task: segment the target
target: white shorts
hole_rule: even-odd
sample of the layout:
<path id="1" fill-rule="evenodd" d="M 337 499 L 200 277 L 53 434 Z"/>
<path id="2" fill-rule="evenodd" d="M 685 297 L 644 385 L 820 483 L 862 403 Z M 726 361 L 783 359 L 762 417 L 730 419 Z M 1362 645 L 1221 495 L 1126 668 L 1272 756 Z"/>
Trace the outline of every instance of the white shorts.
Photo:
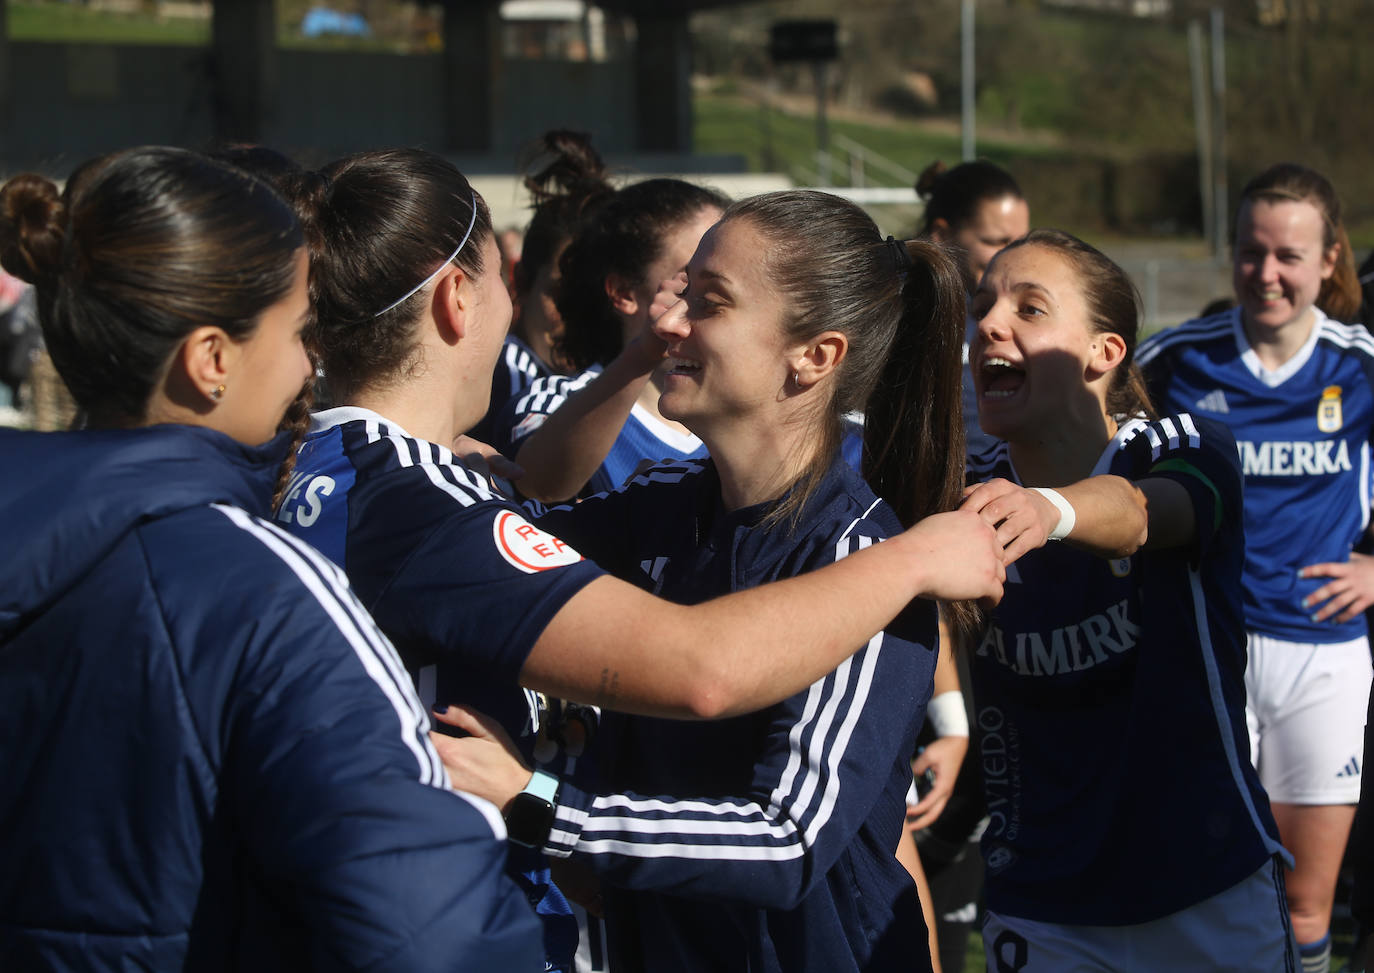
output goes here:
<path id="1" fill-rule="evenodd" d="M 1246 713 L 1252 760 L 1272 801 L 1298 805 L 1357 804 L 1360 793 L 1364 733 L 1372 674 L 1369 639 L 1362 638 L 1342 643 L 1316 644 L 1289 642 L 1253 632 L 1249 634 L 1249 659 L 1245 676 L 1247 695 Z"/>
<path id="2" fill-rule="evenodd" d="M 1233 887 L 1187 909 L 1148 923 L 1124 926 L 1088 926 L 1048 923 L 988 913 L 983 935 L 989 973 L 1190 973 L 1222 973 L 1289 973 L 1299 968 L 1289 920 L 1281 864 L 1275 860 Z"/>

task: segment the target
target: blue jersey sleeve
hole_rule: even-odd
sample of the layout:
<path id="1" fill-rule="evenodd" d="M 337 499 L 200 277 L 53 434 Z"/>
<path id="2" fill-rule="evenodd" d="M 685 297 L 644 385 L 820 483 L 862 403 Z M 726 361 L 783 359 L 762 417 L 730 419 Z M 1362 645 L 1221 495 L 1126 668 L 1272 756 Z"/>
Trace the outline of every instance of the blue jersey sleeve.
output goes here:
<path id="1" fill-rule="evenodd" d="M 488 411 L 467 434 L 487 444 L 494 444 L 503 412 L 509 402 L 523 394 L 535 380 L 550 374 L 549 370 L 526 345 L 513 336 L 507 336 L 501 355 L 494 367 Z"/>
<path id="2" fill-rule="evenodd" d="M 440 661 L 451 652 L 459 652 L 464 661 L 477 663 L 498 680 L 514 685 L 529 652 L 551 619 L 571 597 L 604 572 L 571 545 L 529 521 L 521 509 L 506 502 L 491 500 L 466 506 L 455 505 L 422 542 L 416 545 L 371 609 L 379 622 L 405 650 L 410 665 Z"/>
<path id="3" fill-rule="evenodd" d="M 540 969 L 539 927 L 518 889 L 504 875 L 504 828 L 491 806 L 449 791 L 446 772 L 428 740 L 428 720 L 392 647 L 353 596 L 341 571 L 307 545 L 231 507 L 220 510 L 242 533 L 233 554 L 222 592 L 208 611 L 168 616 L 169 634 L 187 669 L 186 703 L 210 758 L 224 760 L 220 777 L 225 810 L 249 855 L 243 866 L 277 892 L 305 928 L 313 966 L 341 969 L 452 970 L 456 965 Z M 255 593 L 253 616 L 264 624 L 247 625 L 239 590 Z M 171 571 L 157 580 L 160 591 L 177 591 L 188 582 Z M 225 652 L 224 634 L 246 631 L 247 643 Z"/>
<path id="4" fill-rule="evenodd" d="M 1130 435 L 1112 464 L 1111 471 L 1133 480 L 1148 478 L 1165 478 L 1177 483 L 1186 490 L 1192 502 L 1196 527 L 1196 536 L 1190 552 L 1194 561 L 1202 558 L 1227 525 L 1238 527 L 1242 521 L 1242 499 L 1243 483 L 1235 441 L 1229 429 L 1221 423 L 1181 412 L 1152 422 L 1135 421 L 1122 430 Z"/>
<path id="5" fill-rule="evenodd" d="M 575 376 L 547 376 L 533 380 L 520 394 L 512 396 L 500 412 L 493 429 L 494 445 L 507 455 L 513 456 L 525 438 L 541 426 L 548 416 L 562 406 L 568 397 L 591 382 L 602 371 L 598 365 Z"/>
<path id="6" fill-rule="evenodd" d="M 673 549 L 684 549 L 692 544 L 693 500 L 700 493 L 692 488 L 701 477 L 714 478 L 714 470 L 706 459 L 662 463 L 642 471 L 619 489 L 598 493 L 578 502 L 540 510 L 537 519 L 538 525 L 563 539 L 607 571 L 622 579 L 648 587 L 645 579 L 653 573 L 636 562 L 634 537 L 644 531 L 644 525 L 654 524 L 657 532 L 666 531 L 677 536 Z"/>

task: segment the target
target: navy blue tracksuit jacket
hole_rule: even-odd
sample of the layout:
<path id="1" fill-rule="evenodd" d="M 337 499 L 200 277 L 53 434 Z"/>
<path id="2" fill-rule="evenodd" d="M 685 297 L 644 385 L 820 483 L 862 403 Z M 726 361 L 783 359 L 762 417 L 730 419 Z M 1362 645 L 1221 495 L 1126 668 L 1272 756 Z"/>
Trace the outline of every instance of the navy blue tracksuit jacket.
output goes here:
<path id="1" fill-rule="evenodd" d="M 311 548 L 246 512 L 266 509 L 280 448 L 250 449 L 207 429 L 163 425 L 141 430 L 60 434 L 0 432 L 0 863 L 0 969 L 11 970 L 529 970 L 542 969 L 537 921 L 503 873 L 504 829 L 493 808 L 453 793 L 427 737 L 428 721 L 393 650 L 354 599 L 341 572 Z"/>

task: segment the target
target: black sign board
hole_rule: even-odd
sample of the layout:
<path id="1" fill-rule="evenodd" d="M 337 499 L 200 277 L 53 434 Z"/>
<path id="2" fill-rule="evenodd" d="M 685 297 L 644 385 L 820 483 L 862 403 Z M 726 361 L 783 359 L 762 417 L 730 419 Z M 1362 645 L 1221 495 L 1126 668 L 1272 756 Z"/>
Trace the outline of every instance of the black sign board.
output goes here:
<path id="1" fill-rule="evenodd" d="M 834 20 L 793 20 L 776 22 L 771 28 L 770 45 L 770 56 L 776 62 L 810 61 L 814 62 L 835 60 L 838 56 L 837 25 Z"/>

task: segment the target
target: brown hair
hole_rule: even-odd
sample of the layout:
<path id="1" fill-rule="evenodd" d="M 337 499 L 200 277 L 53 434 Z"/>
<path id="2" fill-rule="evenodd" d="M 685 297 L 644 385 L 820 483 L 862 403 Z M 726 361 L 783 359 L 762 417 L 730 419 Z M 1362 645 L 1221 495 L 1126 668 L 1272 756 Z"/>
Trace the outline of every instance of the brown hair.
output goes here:
<path id="1" fill-rule="evenodd" d="M 324 369 L 331 393 L 342 402 L 362 388 L 400 378 L 418 350 L 417 323 L 426 299 L 425 288 L 387 309 L 450 257 L 472 225 L 471 234 L 452 260 L 473 279 L 483 274 L 483 247 L 493 232 L 488 207 L 457 169 L 437 155 L 418 149 L 393 149 L 349 155 L 297 180 L 292 195 L 302 219 L 311 253 L 311 293 L 317 320 L 306 336 Z"/>
<path id="2" fill-rule="evenodd" d="M 520 259 L 514 268 L 513 283 L 517 296 L 526 297 L 540 272 L 576 234 L 586 211 L 613 193 L 604 162 L 593 147 L 587 134 L 563 130 L 554 130 L 546 133 L 527 150 L 525 156 L 533 163 L 536 159 L 544 164 L 524 178 L 524 184 L 533 198 L 533 215 L 525 231 Z"/>
<path id="3" fill-rule="evenodd" d="M 1023 246 L 1037 246 L 1051 250 L 1065 258 L 1075 271 L 1095 333 L 1111 333 L 1120 336 L 1126 344 L 1126 355 L 1114 374 L 1106 402 L 1107 410 L 1114 415 L 1133 416 L 1139 414 L 1155 419 L 1157 414 L 1134 356 L 1138 341 L 1141 312 L 1141 300 L 1135 285 L 1123 269 L 1099 250 L 1066 232 L 1053 229 L 1037 229 L 1006 247 L 1002 254 Z"/>
<path id="4" fill-rule="evenodd" d="M 95 160 L 77 169 L 63 194 L 47 178 L 29 173 L 13 178 L 0 193 L 0 264 L 36 287 L 44 338 L 53 362 L 78 404 L 99 422 L 142 422 L 152 390 L 179 344 L 196 327 L 214 324 L 235 340 L 245 340 L 256 329 L 261 313 L 288 293 L 295 273 L 294 256 L 304 240 L 291 208 L 266 184 L 241 170 L 181 149 L 144 146 Z"/>
<path id="5" fill-rule="evenodd" d="M 727 209 L 722 222 L 745 221 L 766 239 L 769 277 L 785 301 L 784 333 L 793 341 L 805 341 L 829 329 L 846 334 L 848 349 L 836 372 L 832 395 L 819 418 L 823 440 L 816 461 L 772 515 L 776 521 L 795 517 L 818 485 L 841 443 L 844 414 L 864 410 L 863 475 L 906 527 L 931 514 L 956 508 L 962 494 L 965 448 L 960 402 L 963 333 L 966 310 L 965 282 L 958 264 L 942 247 L 922 241 L 884 242 L 874 221 L 860 207 L 830 194 L 801 190 L 770 193 L 738 202 Z M 964 632 L 968 607 L 954 605 L 955 625 Z"/>
<path id="6" fill-rule="evenodd" d="M 613 274 L 636 285 L 644 283 L 650 267 L 661 256 L 667 236 L 708 209 L 725 209 L 730 201 L 717 191 L 678 179 L 656 178 L 633 184 L 601 196 L 585 209 L 581 227 L 560 257 L 561 281 L 553 298 L 565 327 L 557 343 L 557 354 L 578 370 L 612 361 L 623 348 L 623 325 L 607 294 L 606 283 Z"/>
<path id="7" fill-rule="evenodd" d="M 1019 186 L 1009 172 L 986 160 L 975 160 L 961 163 L 949 169 L 937 159 L 922 171 L 913 188 L 924 204 L 920 236 L 929 237 L 938 218 L 944 220 L 951 230 L 956 231 L 973 220 L 982 202 L 1008 197 L 1024 198 Z"/>
<path id="8" fill-rule="evenodd" d="M 1347 322 L 1357 320 L 1362 303 L 1362 295 L 1352 249 L 1342 220 L 1341 203 L 1332 184 L 1318 171 L 1293 163 L 1281 163 L 1270 167 L 1249 181 L 1241 191 L 1241 204 L 1255 200 L 1308 202 L 1317 209 L 1323 220 L 1323 250 L 1329 252 L 1333 247 L 1338 248 L 1333 274 L 1322 283 L 1315 303 L 1327 315 L 1336 321 Z"/>

